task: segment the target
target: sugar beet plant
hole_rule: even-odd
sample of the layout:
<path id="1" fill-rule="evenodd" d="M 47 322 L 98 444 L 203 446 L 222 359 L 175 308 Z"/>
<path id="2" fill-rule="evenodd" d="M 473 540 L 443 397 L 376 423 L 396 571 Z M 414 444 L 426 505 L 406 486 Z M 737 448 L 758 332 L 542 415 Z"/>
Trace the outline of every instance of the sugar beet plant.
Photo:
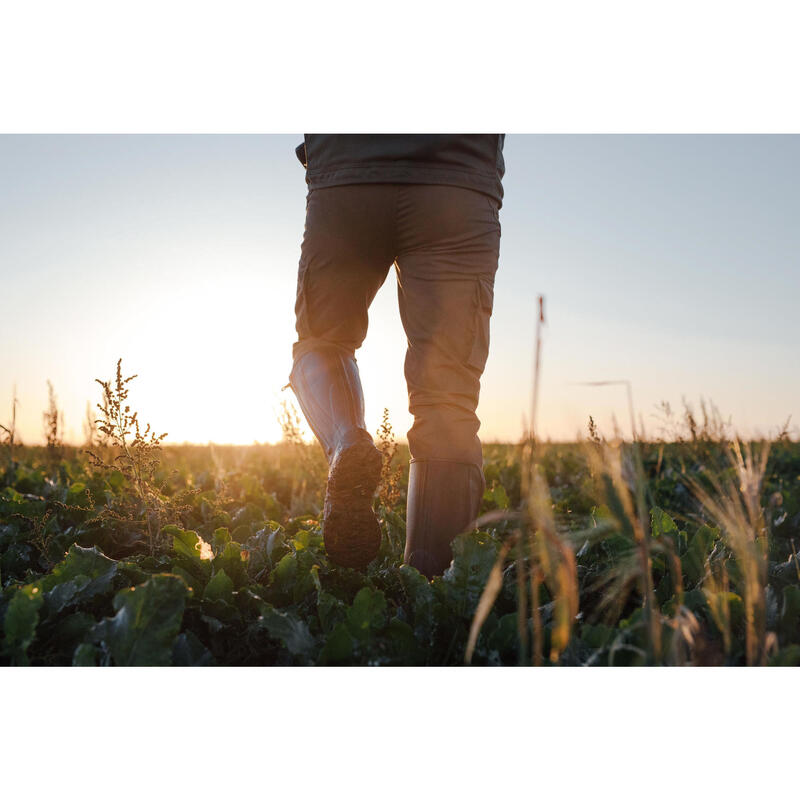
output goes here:
<path id="1" fill-rule="evenodd" d="M 383 535 L 379 555 L 364 572 L 336 567 L 326 556 L 320 517 L 326 462 L 318 445 L 304 444 L 294 415 L 285 442 L 247 447 L 160 446 L 163 438 L 140 429 L 128 392 L 131 381 L 118 362 L 115 379 L 102 381 L 99 426 L 90 457 L 65 445 L 55 470 L 46 447 L 20 447 L 0 465 L 0 664 L 192 665 L 471 664 L 477 665 L 800 664 L 800 572 L 795 543 L 800 534 L 800 446 L 784 436 L 767 443 L 742 443 L 697 420 L 681 434 L 682 441 L 606 440 L 594 423 L 586 442 L 547 445 L 530 436 L 522 445 L 485 445 L 483 466 L 487 481 L 478 529 L 461 534 L 453 543 L 453 561 L 444 574 L 430 581 L 402 562 L 405 531 L 406 447 L 396 444 L 386 416 L 379 437 L 385 457 L 384 480 L 376 505 Z"/>

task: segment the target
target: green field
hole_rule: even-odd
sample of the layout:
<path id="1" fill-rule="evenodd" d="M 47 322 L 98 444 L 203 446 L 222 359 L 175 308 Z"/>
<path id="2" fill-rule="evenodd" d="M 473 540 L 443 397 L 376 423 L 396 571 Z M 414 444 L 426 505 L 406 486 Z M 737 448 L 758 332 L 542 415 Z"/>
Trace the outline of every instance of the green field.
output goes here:
<path id="1" fill-rule="evenodd" d="M 800 566 L 794 551 L 800 531 L 800 446 L 785 437 L 741 445 L 741 450 L 710 426 L 694 426 L 690 415 L 678 442 L 606 442 L 594 430 L 583 444 L 489 445 L 484 448 L 487 485 L 479 528 L 456 539 L 450 570 L 431 582 L 402 564 L 407 450 L 393 447 L 391 431 L 382 431 L 387 467 L 376 506 L 384 535 L 380 555 L 364 572 L 336 567 L 326 557 L 320 524 L 325 468 L 321 448 L 300 443 L 291 419 L 284 419 L 287 442 L 249 447 L 168 446 L 143 436 L 92 441 L 93 458 L 54 439 L 48 447 L 0 446 L 0 663 L 7 665 L 477 665 L 800 664 Z"/>

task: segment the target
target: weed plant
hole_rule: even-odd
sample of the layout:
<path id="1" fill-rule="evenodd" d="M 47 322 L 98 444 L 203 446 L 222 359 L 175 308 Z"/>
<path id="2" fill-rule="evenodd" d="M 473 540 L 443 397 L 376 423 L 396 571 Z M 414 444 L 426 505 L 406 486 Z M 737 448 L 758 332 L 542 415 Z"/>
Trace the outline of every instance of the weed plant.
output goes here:
<path id="1" fill-rule="evenodd" d="M 768 441 L 741 442 L 713 412 L 671 416 L 671 429 L 652 439 L 608 437 L 591 420 L 585 441 L 557 444 L 538 441 L 533 430 L 520 444 L 485 446 L 486 487 L 476 528 L 455 539 L 451 567 L 431 582 L 403 562 L 407 447 L 396 443 L 387 414 L 377 437 L 385 459 L 377 507 L 383 538 L 380 555 L 364 572 L 335 567 L 326 557 L 320 521 L 326 466 L 320 446 L 303 442 L 297 413 L 286 409 L 284 440 L 276 445 L 230 446 L 167 445 L 147 427 L 142 434 L 128 394 L 130 381 L 118 361 L 115 379 L 101 382 L 100 416 L 89 453 L 64 444 L 54 471 L 46 447 L 21 447 L 12 418 L 3 435 L 4 460 L 0 473 L 0 664 L 192 665 L 329 664 L 723 665 L 800 664 L 800 570 L 795 545 L 800 532 L 800 446 L 784 432 Z"/>

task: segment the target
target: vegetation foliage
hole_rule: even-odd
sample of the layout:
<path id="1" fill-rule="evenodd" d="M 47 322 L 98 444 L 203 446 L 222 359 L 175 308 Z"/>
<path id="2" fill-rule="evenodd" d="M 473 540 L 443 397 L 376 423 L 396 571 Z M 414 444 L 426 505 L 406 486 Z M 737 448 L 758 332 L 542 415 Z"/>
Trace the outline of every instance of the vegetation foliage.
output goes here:
<path id="1" fill-rule="evenodd" d="M 326 466 L 320 448 L 302 443 L 296 411 L 283 407 L 284 442 L 250 447 L 162 446 L 163 436 L 141 429 L 128 397 L 130 381 L 118 363 L 115 378 L 103 382 L 96 429 L 87 431 L 88 452 L 62 444 L 54 391 L 44 424 L 53 433 L 45 447 L 20 446 L 9 421 L 0 444 L 0 663 L 11 665 L 436 665 L 469 663 L 479 665 L 800 664 L 800 571 L 795 542 L 800 532 L 800 446 L 783 433 L 771 442 L 739 442 L 713 409 L 701 420 L 688 408 L 678 417 L 663 409 L 668 434 L 658 441 L 605 440 L 592 420 L 584 443 L 550 445 L 534 441 L 485 447 L 486 492 L 477 529 L 455 539 L 452 565 L 431 582 L 403 563 L 407 449 L 396 444 L 387 415 L 377 435 L 386 462 L 376 505 L 384 538 L 379 556 L 364 572 L 336 567 L 326 557 L 320 524 Z"/>

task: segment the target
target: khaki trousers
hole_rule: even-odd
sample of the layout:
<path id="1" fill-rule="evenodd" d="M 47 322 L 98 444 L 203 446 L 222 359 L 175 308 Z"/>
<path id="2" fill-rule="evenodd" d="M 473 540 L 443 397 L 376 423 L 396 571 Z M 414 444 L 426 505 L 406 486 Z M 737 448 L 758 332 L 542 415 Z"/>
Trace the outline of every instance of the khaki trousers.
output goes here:
<path id="1" fill-rule="evenodd" d="M 405 369 L 413 426 L 407 434 L 411 455 L 414 460 L 446 460 L 482 464 L 477 410 L 481 376 L 487 360 L 495 273 L 497 269 L 501 231 L 497 201 L 479 192 L 455 186 L 394 183 L 345 185 L 314 189 L 308 193 L 305 230 L 301 248 L 296 303 L 297 340 L 292 351 L 295 359 L 309 350 L 333 347 L 352 357 L 367 336 L 368 308 L 393 265 L 397 273 L 399 309 L 408 341 Z"/>

